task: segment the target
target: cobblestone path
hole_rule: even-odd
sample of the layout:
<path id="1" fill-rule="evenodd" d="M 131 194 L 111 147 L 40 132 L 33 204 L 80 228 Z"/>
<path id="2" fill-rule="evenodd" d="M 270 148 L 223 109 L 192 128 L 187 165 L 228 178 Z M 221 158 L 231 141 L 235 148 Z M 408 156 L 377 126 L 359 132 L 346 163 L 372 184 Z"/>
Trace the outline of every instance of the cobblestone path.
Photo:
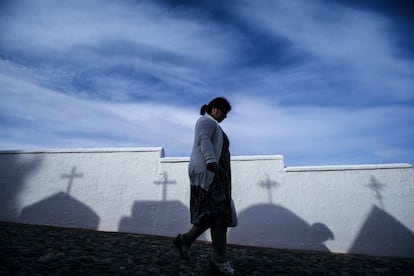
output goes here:
<path id="1" fill-rule="evenodd" d="M 192 258 L 190 262 L 181 260 L 172 246 L 172 238 L 133 234 L 101 232 L 88 230 L 60 228 L 45 226 L 38 226 L 0 222 L 0 275 L 208 275 L 208 261 L 211 251 L 210 243 L 197 242 L 193 247 Z M 229 245 L 229 257 L 236 271 L 236 275 L 414 275 L 414 259 L 375 257 L 353 255 L 272 249 L 268 248 L 249 247 Z"/>

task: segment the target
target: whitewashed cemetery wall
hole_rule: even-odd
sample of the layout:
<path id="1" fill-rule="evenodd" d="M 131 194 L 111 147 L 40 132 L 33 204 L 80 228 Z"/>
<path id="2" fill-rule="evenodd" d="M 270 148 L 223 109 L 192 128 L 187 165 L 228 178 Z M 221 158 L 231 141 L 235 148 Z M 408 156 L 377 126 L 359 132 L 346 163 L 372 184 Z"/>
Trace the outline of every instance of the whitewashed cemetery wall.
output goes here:
<path id="1" fill-rule="evenodd" d="M 285 167 L 281 155 L 263 156 L 234 156 L 232 160 L 233 194 L 239 217 L 239 226 L 229 230 L 229 242 L 234 244 L 377 255 L 414 257 L 414 171 L 410 164 L 356 165 L 348 166 Z M 163 148 L 108 149 L 27 151 L 0 151 L 0 220 L 4 221 L 91 229 L 105 231 L 116 231 L 172 236 L 189 228 L 189 203 L 188 158 L 163 157 Z M 201 239 L 210 240 L 210 236 L 207 232 Z"/>

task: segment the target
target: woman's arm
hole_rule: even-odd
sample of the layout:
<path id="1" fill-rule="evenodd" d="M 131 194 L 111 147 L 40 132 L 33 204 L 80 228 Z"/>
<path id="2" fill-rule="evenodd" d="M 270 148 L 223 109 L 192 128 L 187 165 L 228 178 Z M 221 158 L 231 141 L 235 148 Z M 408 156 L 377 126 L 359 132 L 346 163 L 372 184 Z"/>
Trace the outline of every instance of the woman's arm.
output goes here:
<path id="1" fill-rule="evenodd" d="M 212 138 L 215 132 L 217 127 L 217 123 L 213 120 L 207 117 L 202 117 L 196 126 L 196 133 L 197 133 L 200 146 L 201 153 L 202 153 L 205 160 L 206 164 L 213 164 L 213 163 L 217 164 L 217 160 L 214 151 L 212 142 Z M 209 165 L 208 168 L 209 170 L 213 169 L 214 170 L 217 165 Z"/>

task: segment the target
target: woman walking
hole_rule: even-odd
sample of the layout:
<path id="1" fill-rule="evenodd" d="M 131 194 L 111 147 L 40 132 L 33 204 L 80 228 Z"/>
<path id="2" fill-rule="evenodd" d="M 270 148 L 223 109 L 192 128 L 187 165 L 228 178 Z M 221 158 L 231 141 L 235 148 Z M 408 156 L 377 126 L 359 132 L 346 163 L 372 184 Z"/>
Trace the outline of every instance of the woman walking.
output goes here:
<path id="1" fill-rule="evenodd" d="M 189 258 L 189 251 L 192 244 L 200 235 L 208 229 L 210 230 L 213 248 L 213 254 L 210 260 L 210 267 L 212 274 L 233 275 L 234 271 L 227 258 L 226 250 L 227 242 L 227 228 L 236 226 L 237 222 L 236 215 L 231 196 L 231 178 L 230 161 L 229 142 L 228 138 L 221 128 L 219 124 L 227 117 L 227 113 L 231 110 L 231 104 L 224 98 L 221 97 L 213 99 L 208 105 L 203 105 L 200 111 L 201 116 L 196 123 L 195 130 L 194 142 L 189 165 L 189 173 L 191 193 L 190 194 L 190 208 L 192 228 L 186 233 L 178 234 L 173 243 L 178 250 L 182 258 L 188 260 Z"/>

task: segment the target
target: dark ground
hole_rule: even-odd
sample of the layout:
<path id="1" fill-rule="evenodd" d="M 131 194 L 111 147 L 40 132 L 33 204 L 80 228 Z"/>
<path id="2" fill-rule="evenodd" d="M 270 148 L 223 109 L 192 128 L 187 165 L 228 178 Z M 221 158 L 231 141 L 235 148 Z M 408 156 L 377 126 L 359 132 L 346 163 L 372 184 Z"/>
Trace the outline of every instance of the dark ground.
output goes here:
<path id="1" fill-rule="evenodd" d="M 211 250 L 210 243 L 198 242 L 193 246 L 191 262 L 181 260 L 172 246 L 172 238 L 144 235 L 103 232 L 85 230 L 0 222 L 0 275 L 208 275 L 208 261 Z M 237 275 L 414 275 L 414 259 L 394 258 L 341 254 L 286 250 L 229 245 L 228 254 Z"/>

